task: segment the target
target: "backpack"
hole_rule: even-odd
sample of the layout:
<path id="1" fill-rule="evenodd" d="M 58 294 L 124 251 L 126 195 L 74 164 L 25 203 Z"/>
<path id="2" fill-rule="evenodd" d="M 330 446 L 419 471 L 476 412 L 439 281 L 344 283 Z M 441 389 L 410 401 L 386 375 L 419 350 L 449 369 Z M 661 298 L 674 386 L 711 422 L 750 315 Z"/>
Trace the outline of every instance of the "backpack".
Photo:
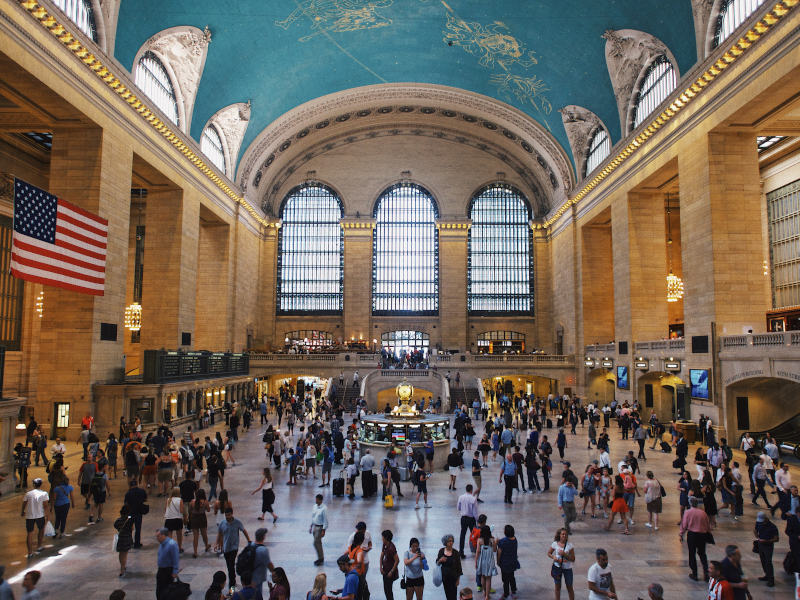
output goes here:
<path id="1" fill-rule="evenodd" d="M 236 573 L 241 576 L 245 573 L 253 573 L 255 565 L 256 552 L 256 548 L 253 543 L 249 543 L 238 555 L 236 561 Z"/>
<path id="2" fill-rule="evenodd" d="M 101 492 L 105 490 L 105 478 L 103 473 L 96 473 L 93 477 L 90 484 L 90 490 Z"/>

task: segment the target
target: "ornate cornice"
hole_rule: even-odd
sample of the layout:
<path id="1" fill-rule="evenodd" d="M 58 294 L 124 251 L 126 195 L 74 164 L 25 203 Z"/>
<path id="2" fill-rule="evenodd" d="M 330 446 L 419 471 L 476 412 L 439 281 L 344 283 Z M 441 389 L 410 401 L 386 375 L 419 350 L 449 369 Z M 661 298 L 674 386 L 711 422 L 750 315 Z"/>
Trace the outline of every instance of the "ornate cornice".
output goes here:
<path id="1" fill-rule="evenodd" d="M 258 135 L 245 152 L 240 164 L 237 179 L 245 192 L 252 189 L 278 155 L 288 150 L 293 142 L 328 127 L 347 131 L 352 122 L 361 119 L 376 118 L 396 112 L 409 115 L 457 119 L 477 128 L 489 130 L 519 145 L 525 153 L 541 159 L 554 184 L 554 196 L 564 196 L 574 183 L 571 165 L 565 151 L 544 127 L 527 115 L 502 102 L 463 90 L 429 84 L 382 84 L 351 89 L 312 100 L 287 112 Z"/>

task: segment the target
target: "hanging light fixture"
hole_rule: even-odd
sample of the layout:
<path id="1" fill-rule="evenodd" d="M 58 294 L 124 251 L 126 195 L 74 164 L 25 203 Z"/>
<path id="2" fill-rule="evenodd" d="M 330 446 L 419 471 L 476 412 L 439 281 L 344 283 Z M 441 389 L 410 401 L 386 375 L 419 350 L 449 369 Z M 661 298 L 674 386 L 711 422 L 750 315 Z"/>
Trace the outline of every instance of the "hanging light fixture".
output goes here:
<path id="1" fill-rule="evenodd" d="M 683 280 L 674 274 L 672 266 L 672 250 L 671 219 L 670 196 L 667 192 L 666 200 L 667 204 L 666 209 L 668 232 L 668 237 L 667 241 L 668 249 L 669 272 L 666 278 L 667 290 L 667 302 L 676 302 L 683 299 L 684 291 Z"/>
<path id="2" fill-rule="evenodd" d="M 125 308 L 124 317 L 124 324 L 127 329 L 133 332 L 137 332 L 141 330 L 142 310 L 142 306 L 137 302 L 135 302 Z"/>
<path id="3" fill-rule="evenodd" d="M 36 298 L 35 303 L 35 309 L 38 314 L 39 318 L 43 318 L 43 311 L 44 291 L 40 291 Z"/>
<path id="4" fill-rule="evenodd" d="M 143 203 L 143 198 L 146 192 L 145 188 L 138 188 L 138 211 L 135 235 L 134 285 L 133 294 L 133 302 L 125 308 L 124 315 L 124 326 L 133 333 L 131 342 L 139 342 L 138 333 L 141 329 L 142 321 L 142 307 L 141 303 L 142 293 L 142 281 L 143 277 L 142 262 L 144 247 L 144 227 L 142 223 Z"/>

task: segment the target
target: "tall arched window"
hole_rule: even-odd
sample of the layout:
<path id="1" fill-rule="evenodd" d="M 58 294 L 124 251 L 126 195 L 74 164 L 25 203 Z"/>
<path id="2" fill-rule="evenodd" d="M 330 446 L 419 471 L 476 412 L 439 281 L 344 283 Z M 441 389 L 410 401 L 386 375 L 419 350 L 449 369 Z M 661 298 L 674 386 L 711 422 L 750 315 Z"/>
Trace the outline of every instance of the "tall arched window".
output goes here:
<path id="1" fill-rule="evenodd" d="M 474 314 L 529 314 L 533 313 L 532 233 L 529 226 L 530 212 L 527 202 L 521 192 L 506 184 L 493 184 L 480 191 L 472 200 L 470 211 L 472 223 L 469 234 L 468 287 L 468 311 Z"/>
<path id="2" fill-rule="evenodd" d="M 147 51 L 140 59 L 136 70 L 135 83 L 174 124 L 179 125 L 178 109 L 177 100 L 173 85 L 165 68 L 160 59 L 152 51 Z"/>
<path id="3" fill-rule="evenodd" d="M 608 134 L 603 127 L 598 127 L 592 136 L 587 153 L 585 171 L 585 175 L 588 175 L 607 158 L 610 152 L 611 144 Z"/>
<path id="4" fill-rule="evenodd" d="M 638 127 L 673 91 L 677 84 L 675 71 L 673 65 L 663 53 L 654 59 L 646 72 L 634 104 L 633 128 Z"/>
<path id="5" fill-rule="evenodd" d="M 221 138 L 217 130 L 213 125 L 209 125 L 204 130 L 201 137 L 201 150 L 220 171 L 225 172 L 225 159 L 224 150 Z"/>
<path id="6" fill-rule="evenodd" d="M 81 31 L 94 41 L 97 42 L 96 22 L 95 24 L 94 13 L 90 0 L 54 0 L 54 4 L 64 12 L 78 27 Z"/>
<path id="7" fill-rule="evenodd" d="M 739 26 L 743 24 L 747 19 L 765 0 L 722 0 L 720 10 L 715 29 L 713 46 L 717 47 L 736 30 Z"/>
<path id="8" fill-rule="evenodd" d="M 341 201 L 332 189 L 318 183 L 301 185 L 291 190 L 283 202 L 281 209 L 282 226 L 279 231 L 278 278 L 278 296 L 277 313 L 282 314 L 316 313 L 323 314 L 341 313 L 343 306 L 343 234 L 340 223 L 342 212 Z"/>
<path id="9" fill-rule="evenodd" d="M 432 315 L 438 313 L 438 234 L 435 223 L 438 213 L 437 205 L 430 193 L 420 186 L 408 183 L 393 185 L 383 193 L 376 203 L 374 213 L 376 221 L 373 237 L 373 315 L 403 314 Z"/>

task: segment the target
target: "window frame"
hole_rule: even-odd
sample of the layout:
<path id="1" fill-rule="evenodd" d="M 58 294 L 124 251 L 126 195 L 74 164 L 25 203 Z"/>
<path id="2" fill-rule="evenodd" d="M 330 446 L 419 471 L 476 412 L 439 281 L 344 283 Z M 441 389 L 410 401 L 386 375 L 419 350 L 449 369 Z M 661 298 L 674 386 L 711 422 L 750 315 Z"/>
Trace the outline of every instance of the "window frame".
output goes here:
<path id="1" fill-rule="evenodd" d="M 439 216 L 438 204 L 432 193 L 421 185 L 409 182 L 401 182 L 388 187 L 378 196 L 373 209 L 373 216 L 375 220 L 375 226 L 373 230 L 372 283 L 372 316 L 438 316 L 440 301 L 439 234 L 437 223 Z M 379 296 L 378 287 L 383 281 L 378 282 L 379 258 L 379 244 L 381 240 L 381 225 L 406 225 L 407 229 L 406 241 L 411 233 L 423 227 L 432 226 L 432 235 L 433 247 L 432 254 L 433 262 L 432 266 L 433 272 L 432 282 L 434 289 L 432 293 L 423 293 L 421 298 L 431 298 L 433 305 L 433 309 L 409 310 L 397 310 L 385 308 L 377 308 Z M 383 201 L 402 188 L 408 188 L 429 199 L 432 216 L 432 222 L 416 221 L 395 221 L 379 222 L 379 215 Z M 396 279 L 385 281 L 388 285 L 396 287 L 403 283 Z M 380 292 L 381 296 L 392 297 L 392 292 Z M 410 297 L 411 292 L 407 292 L 405 299 Z M 426 283 L 418 279 L 415 283 Z"/>
<path id="2" fill-rule="evenodd" d="M 726 40 L 754 14 L 765 2 L 765 0 L 721 0 L 716 18 L 714 21 L 714 26 L 711 43 L 711 51 L 717 48 Z M 719 37 L 723 32 L 723 28 L 725 24 L 725 19 L 729 12 L 730 7 L 735 4 L 745 5 L 749 2 L 755 2 L 751 9 L 744 14 L 733 18 L 733 25 L 724 37 Z"/>
<path id="3" fill-rule="evenodd" d="M 637 90 L 632 100 L 630 132 L 646 122 L 647 117 L 655 113 L 658 107 L 677 89 L 678 81 L 678 73 L 673 63 L 666 54 L 662 53 L 652 59 L 642 73 Z M 670 75 L 672 76 L 673 84 L 657 102 L 653 102 L 648 112 L 641 117 L 641 121 L 637 121 L 642 103 L 652 96 L 658 98 L 654 95 L 658 90 L 658 84 Z M 659 76 L 645 89 L 648 80 L 655 70 L 662 65 L 666 65 L 664 72 Z"/>
<path id="4" fill-rule="evenodd" d="M 169 121 L 175 124 L 177 128 L 182 128 L 180 109 L 180 102 L 178 97 L 177 86 L 173 80 L 163 60 L 151 50 L 146 50 L 139 58 L 136 66 L 135 83 L 142 91 L 147 98 L 154 103 L 155 107 L 165 115 Z M 174 107 L 175 119 L 173 120 L 166 107 L 161 105 L 158 98 L 153 97 L 147 90 L 143 84 L 149 83 L 139 79 L 139 73 L 142 68 L 149 74 L 149 78 L 151 85 L 155 85 L 165 93 L 167 98 L 171 98 Z M 166 81 L 161 81 L 157 74 L 145 63 L 149 60 L 154 62 L 162 71 Z M 168 82 L 169 88 L 165 87 Z"/>
<path id="5" fill-rule="evenodd" d="M 208 123 L 201 133 L 201 141 L 200 139 L 201 150 L 211 163 L 220 170 L 223 174 L 227 174 L 227 159 L 224 139 L 217 126 L 212 123 Z M 218 150 L 222 163 L 221 165 L 215 161 L 215 157 L 208 153 L 204 148 L 204 141 L 208 138 L 208 143 L 212 146 L 214 150 Z M 219 142 L 219 147 L 218 149 L 214 143 L 214 139 L 206 133 L 210 130 L 214 134 Z"/>
<path id="6" fill-rule="evenodd" d="M 535 285 L 533 232 L 530 226 L 529 222 L 533 216 L 533 211 L 527 198 L 517 187 L 504 183 L 494 183 L 485 186 L 478 190 L 471 199 L 468 211 L 468 216 L 472 223 L 468 234 L 467 293 L 467 313 L 471 316 L 535 316 Z M 525 227 L 527 244 L 527 264 L 528 286 L 527 296 L 529 304 L 529 308 L 521 310 L 502 310 L 472 309 L 473 301 L 481 298 L 488 299 L 494 297 L 496 301 L 512 301 L 518 294 L 505 293 L 492 295 L 473 293 L 473 264 L 477 251 L 472 249 L 475 239 L 476 224 L 473 214 L 476 202 L 482 198 L 486 193 L 495 188 L 503 188 L 519 198 L 527 214 L 527 220 L 523 223 L 512 223 L 516 227 Z M 482 225 L 496 228 L 507 231 L 510 223 L 506 220 L 494 222 L 478 223 L 478 227 Z M 510 266 L 506 272 L 510 273 L 517 270 Z M 487 252 L 487 254 L 503 255 L 501 252 Z M 503 211 L 507 214 L 509 209 Z"/>
<path id="7" fill-rule="evenodd" d="M 330 187 L 319 182 L 306 182 L 291 189 L 285 196 L 280 206 L 279 213 L 282 223 L 278 233 L 277 263 L 276 278 L 276 316 L 297 315 L 341 315 L 343 311 L 344 297 L 343 275 L 344 271 L 344 238 L 341 222 L 344 212 L 342 200 L 338 193 Z M 336 201 L 339 211 L 339 215 L 337 224 L 339 241 L 338 280 L 338 291 L 333 294 L 338 301 L 338 308 L 324 309 L 314 309 L 282 308 L 284 294 L 291 294 L 284 291 L 284 287 L 287 282 L 282 276 L 282 270 L 285 262 L 284 249 L 288 228 L 294 225 L 304 225 L 315 224 L 334 225 L 333 221 L 326 222 L 317 220 L 311 221 L 286 222 L 284 218 L 287 205 L 290 201 L 304 191 L 312 188 L 319 188 Z M 304 296 L 321 298 L 329 294 L 324 293 L 304 292 L 292 292 L 291 295 L 300 298 Z M 311 254 L 301 251 L 296 254 Z M 300 281 L 298 278 L 290 281 Z"/>
<path id="8" fill-rule="evenodd" d="M 604 162 L 610 155 L 612 145 L 609 133 L 601 124 L 594 131 L 591 136 L 588 143 L 584 162 L 584 177 L 586 177 Z M 589 168 L 590 159 L 602 148 L 604 144 L 607 144 L 607 148 L 603 157 L 599 159 L 595 165 Z M 605 139 L 595 146 L 595 141 L 601 133 L 605 135 Z"/>
<path id="9" fill-rule="evenodd" d="M 80 31 L 96 43 L 99 43 L 97 22 L 94 7 L 91 0 L 52 0 L 54 5 L 76 25 Z M 75 12 L 79 7 L 83 7 L 83 16 L 85 14 L 86 28 L 82 25 L 81 20 L 75 19 L 80 16 Z"/>

